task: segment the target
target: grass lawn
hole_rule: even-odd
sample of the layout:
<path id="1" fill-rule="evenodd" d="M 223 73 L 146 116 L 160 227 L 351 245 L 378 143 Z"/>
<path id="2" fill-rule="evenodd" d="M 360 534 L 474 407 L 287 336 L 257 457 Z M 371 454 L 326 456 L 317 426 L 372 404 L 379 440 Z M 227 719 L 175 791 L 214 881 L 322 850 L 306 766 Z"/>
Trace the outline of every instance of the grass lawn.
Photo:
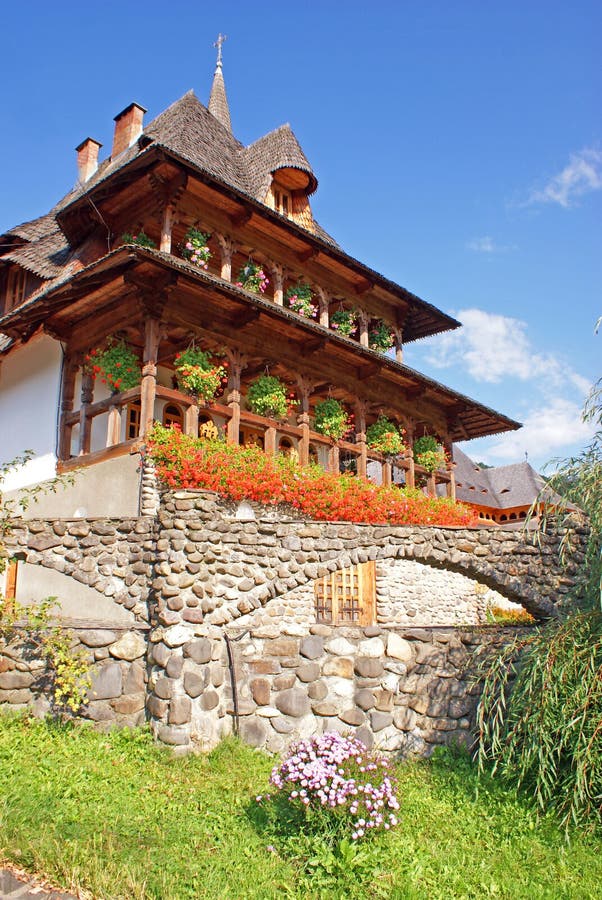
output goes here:
<path id="1" fill-rule="evenodd" d="M 335 847 L 333 852 L 322 841 L 291 828 L 279 831 L 253 799 L 266 790 L 273 759 L 228 740 L 209 756 L 173 758 L 167 750 L 153 746 L 146 731 L 101 734 L 88 727 L 64 727 L 0 715 L 0 858 L 44 875 L 67 888 L 77 888 L 99 898 L 161 898 L 328 898 L 520 898 L 599 898 L 602 884 L 602 856 L 596 836 L 573 834 L 569 844 L 552 822 L 540 822 L 527 804 L 488 781 L 478 782 L 469 759 L 444 755 L 432 761 L 399 765 L 400 826 L 364 844 Z"/>

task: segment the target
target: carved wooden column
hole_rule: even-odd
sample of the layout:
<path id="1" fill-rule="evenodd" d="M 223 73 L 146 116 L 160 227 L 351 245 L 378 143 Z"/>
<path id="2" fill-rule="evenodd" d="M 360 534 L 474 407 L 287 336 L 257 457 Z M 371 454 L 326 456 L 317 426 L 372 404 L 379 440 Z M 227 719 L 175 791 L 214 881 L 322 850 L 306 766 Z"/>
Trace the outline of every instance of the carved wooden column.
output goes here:
<path id="1" fill-rule="evenodd" d="M 340 470 L 340 449 L 338 444 L 334 444 L 329 450 L 328 459 L 328 471 L 335 474 L 339 474 Z"/>
<path id="2" fill-rule="evenodd" d="M 122 420 L 121 407 L 116 404 L 110 407 L 108 414 L 107 433 L 106 446 L 109 447 L 114 446 L 121 442 L 121 428 Z"/>
<path id="3" fill-rule="evenodd" d="M 272 457 L 276 455 L 277 431 L 276 427 L 273 425 L 269 425 L 264 432 L 264 450 L 265 454 Z"/>
<path id="4" fill-rule="evenodd" d="M 435 473 L 434 472 L 429 474 L 427 481 L 427 492 L 429 496 L 433 498 L 437 496 L 436 483 L 437 485 Z"/>
<path id="5" fill-rule="evenodd" d="M 445 440 L 444 445 L 447 457 L 446 467 L 449 477 L 449 481 L 447 484 L 447 496 L 455 501 L 456 499 L 456 494 L 455 471 L 456 465 L 453 460 L 453 445 L 451 440 Z"/>
<path id="6" fill-rule="evenodd" d="M 61 385 L 61 415 L 58 454 L 60 460 L 70 459 L 71 453 L 73 424 L 67 424 L 65 420 L 73 410 L 76 378 L 79 366 L 79 362 L 67 349 L 63 363 Z"/>
<path id="7" fill-rule="evenodd" d="M 397 363 L 403 363 L 403 332 L 401 327 L 394 328 L 394 338 L 395 358 Z"/>
<path id="8" fill-rule="evenodd" d="M 94 383 L 94 379 L 91 373 L 84 371 L 82 375 L 81 386 L 80 420 L 79 423 L 79 455 L 90 453 L 92 420 L 88 414 L 88 407 L 93 401 Z"/>
<path id="9" fill-rule="evenodd" d="M 392 482 L 392 465 L 389 460 L 385 460 L 382 466 L 382 473 L 383 485 L 387 487 L 391 486 Z"/>
<path id="10" fill-rule="evenodd" d="M 309 424 L 310 420 L 309 413 L 309 399 L 314 385 L 302 376 L 297 376 L 299 403 L 299 413 L 297 417 L 297 422 L 301 429 L 302 434 L 299 443 L 299 462 L 301 466 L 305 466 L 309 464 L 309 446 L 310 440 L 309 436 L 310 430 Z"/>
<path id="11" fill-rule="evenodd" d="M 367 453 L 366 430 L 366 419 L 367 405 L 364 401 L 358 400 L 355 405 L 355 423 L 356 427 L 355 440 L 359 450 L 359 454 L 357 458 L 357 474 L 365 479 L 367 478 Z"/>
<path id="12" fill-rule="evenodd" d="M 237 350 L 225 350 L 229 361 L 229 372 L 227 402 L 231 412 L 231 416 L 228 422 L 227 429 L 227 438 L 229 443 L 237 445 L 240 443 L 240 407 L 241 395 L 240 391 L 241 383 L 241 373 L 246 364 L 246 358 Z"/>
<path id="13" fill-rule="evenodd" d="M 368 329 L 369 323 L 369 318 L 367 314 L 364 310 L 360 310 L 358 314 L 359 334 L 359 341 L 362 346 L 369 347 L 369 333 Z"/>
<path id="14" fill-rule="evenodd" d="M 196 402 L 192 402 L 190 406 L 186 409 L 185 416 L 185 421 L 184 425 L 185 429 L 185 434 L 195 437 L 198 437 L 199 431 L 199 407 Z"/>
<path id="15" fill-rule="evenodd" d="M 328 293 L 323 288 L 317 288 L 318 301 L 319 305 L 319 324 L 329 328 L 329 304 L 330 298 Z"/>
<path id="16" fill-rule="evenodd" d="M 278 305 L 283 306 L 284 296 L 283 286 L 284 278 L 284 268 L 280 265 L 270 261 L 269 268 L 272 279 L 273 289 L 273 301 Z"/>
<path id="17" fill-rule="evenodd" d="M 158 352 L 161 334 L 160 319 L 149 315 L 145 320 L 144 327 L 144 342 L 141 389 L 140 437 L 144 436 L 152 425 L 154 418 L 154 409 L 156 393 L 157 365 Z"/>
<path id="18" fill-rule="evenodd" d="M 406 485 L 411 488 L 415 488 L 415 466 L 413 454 L 414 428 L 410 423 L 406 423 L 406 438 L 408 449 L 408 454 L 407 458 L 409 467 L 406 471 Z"/>
<path id="19" fill-rule="evenodd" d="M 161 225 L 160 250 L 164 252 L 171 253 L 172 241 L 172 230 L 175 219 L 175 211 L 174 206 L 169 202 L 165 207 L 163 213 Z"/>
<path id="20" fill-rule="evenodd" d="M 215 235 L 219 245 L 221 254 L 221 278 L 229 282 L 232 282 L 232 258 L 236 249 L 236 244 L 228 237 L 217 232 Z"/>

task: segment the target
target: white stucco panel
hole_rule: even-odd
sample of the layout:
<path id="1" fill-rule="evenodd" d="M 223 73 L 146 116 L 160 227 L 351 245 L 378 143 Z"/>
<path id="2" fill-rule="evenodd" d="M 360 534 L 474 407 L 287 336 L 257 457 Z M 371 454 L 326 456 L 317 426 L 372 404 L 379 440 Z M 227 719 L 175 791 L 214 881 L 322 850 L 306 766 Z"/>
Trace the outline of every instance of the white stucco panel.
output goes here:
<path id="1" fill-rule="evenodd" d="M 37 456 L 29 464 L 9 473 L 2 484 L 2 489 L 7 491 L 35 483 L 54 476 L 56 468 L 56 445 L 62 351 L 60 343 L 47 336 L 38 336 L 23 346 L 19 347 L 3 358 L 0 367 L 0 462 L 7 463 L 26 450 L 33 450 Z"/>

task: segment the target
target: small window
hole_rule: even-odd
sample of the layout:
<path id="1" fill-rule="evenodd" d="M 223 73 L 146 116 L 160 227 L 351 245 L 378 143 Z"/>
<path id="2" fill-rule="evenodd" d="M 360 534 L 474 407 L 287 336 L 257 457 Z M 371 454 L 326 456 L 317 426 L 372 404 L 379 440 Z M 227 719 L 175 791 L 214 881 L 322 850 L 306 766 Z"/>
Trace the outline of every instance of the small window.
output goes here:
<path id="1" fill-rule="evenodd" d="M 7 312 L 20 305 L 25 298 L 26 294 L 27 271 L 16 265 L 9 270 L 7 282 L 7 290 L 5 310 Z"/>
<path id="2" fill-rule="evenodd" d="M 165 426 L 171 426 L 176 425 L 182 428 L 183 426 L 183 414 L 181 408 L 176 404 L 169 404 L 164 407 L 162 424 Z"/>
<path id="3" fill-rule="evenodd" d="M 359 625 L 364 626 L 375 624 L 376 596 L 375 561 L 369 562 L 338 570 L 315 581 L 315 605 L 317 621 L 327 624 L 338 625 Z"/>
<path id="4" fill-rule="evenodd" d="M 264 449 L 264 436 L 261 432 L 251 429 L 240 429 L 239 436 L 239 443 L 245 446 L 255 446 Z"/>
<path id="5" fill-rule="evenodd" d="M 141 406 L 140 401 L 135 401 L 127 405 L 126 416 L 126 440 L 137 438 L 140 432 L 140 428 Z"/>
<path id="6" fill-rule="evenodd" d="M 280 214 L 289 217 L 292 211 L 292 199 L 290 194 L 279 188 L 274 190 L 274 204 L 275 208 Z"/>
<path id="7" fill-rule="evenodd" d="M 281 439 L 278 450 L 283 455 L 287 457 L 296 456 L 296 451 L 293 444 L 291 440 L 285 437 Z"/>

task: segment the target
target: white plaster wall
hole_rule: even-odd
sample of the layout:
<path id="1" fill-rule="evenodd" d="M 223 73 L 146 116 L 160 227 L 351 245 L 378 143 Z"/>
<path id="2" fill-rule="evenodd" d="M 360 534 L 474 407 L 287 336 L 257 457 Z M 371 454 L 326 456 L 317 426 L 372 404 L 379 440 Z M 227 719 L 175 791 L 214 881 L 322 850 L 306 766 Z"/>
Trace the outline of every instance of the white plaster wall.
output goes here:
<path id="1" fill-rule="evenodd" d="M 9 491 L 53 477 L 56 470 L 57 417 L 59 400 L 62 351 L 60 343 L 47 336 L 38 336 L 23 346 L 19 347 L 3 358 L 0 367 L 0 462 L 8 462 L 30 448 L 37 455 L 29 464 L 9 473 L 2 484 L 2 490 Z"/>
<path id="2" fill-rule="evenodd" d="M 52 614 L 66 623 L 122 626 L 134 623 L 134 615 L 122 606 L 95 590 L 62 573 L 36 565 L 19 561 L 17 572 L 17 585 L 16 598 L 18 602 L 26 606 L 39 603 L 49 597 L 57 598 Z"/>

